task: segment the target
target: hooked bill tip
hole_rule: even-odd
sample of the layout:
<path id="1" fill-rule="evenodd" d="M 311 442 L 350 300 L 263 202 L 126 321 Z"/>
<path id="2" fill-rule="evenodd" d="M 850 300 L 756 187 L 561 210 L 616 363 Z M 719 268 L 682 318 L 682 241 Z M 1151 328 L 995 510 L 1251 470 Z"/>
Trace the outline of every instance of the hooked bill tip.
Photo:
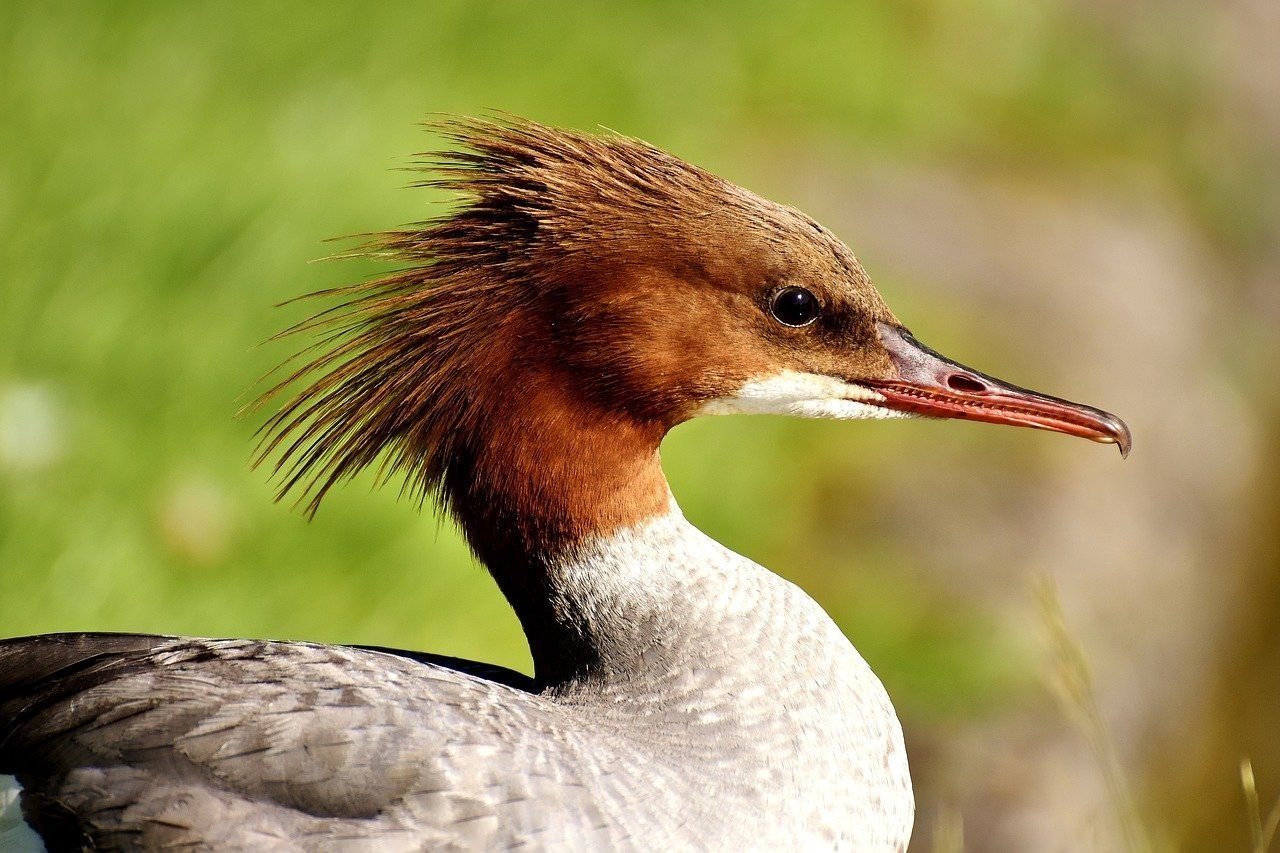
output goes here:
<path id="1" fill-rule="evenodd" d="M 934 417 L 957 418 L 1048 430 L 1104 443 L 1115 443 L 1124 459 L 1132 448 L 1132 435 L 1124 421 L 1109 412 L 1016 386 L 979 372 L 943 356 L 922 344 L 901 327 L 880 323 L 879 330 L 881 341 L 896 369 L 897 377 L 864 382 L 885 398 L 878 406 Z"/>
<path id="2" fill-rule="evenodd" d="M 1126 423 L 1113 415 L 1105 413 L 1108 429 L 1106 434 L 1098 440 L 1116 444 L 1123 459 L 1127 458 L 1132 448 L 1132 437 L 1131 432 Z"/>

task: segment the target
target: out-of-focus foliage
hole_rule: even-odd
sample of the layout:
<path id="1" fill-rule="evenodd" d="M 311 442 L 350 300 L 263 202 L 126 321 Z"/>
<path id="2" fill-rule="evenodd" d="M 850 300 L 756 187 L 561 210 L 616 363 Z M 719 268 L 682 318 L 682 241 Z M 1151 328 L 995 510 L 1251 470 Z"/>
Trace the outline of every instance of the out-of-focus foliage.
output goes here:
<path id="1" fill-rule="evenodd" d="M 1066 237 L 1015 230 L 1009 265 L 947 275 L 952 255 L 911 235 L 926 220 L 957 241 L 968 238 L 982 199 L 1005 205 L 1008 221 L 1060 223 L 1066 233 L 1115 234 L 1117 254 L 1156 231 L 1158 248 L 1187 232 L 1214 266 L 1194 304 L 1240 336 L 1208 366 L 1248 380 L 1274 352 L 1258 320 L 1275 302 L 1253 301 L 1276 247 L 1276 128 L 1238 65 L 1229 12 L 1176 2 L 1157 14 L 1117 5 L 1019 0 L 711 3 L 8 3 L 0 11 L 0 635 L 84 629 L 281 637 L 423 648 L 528 668 L 517 623 L 449 525 L 360 480 L 334 493 L 314 524 L 274 503 L 265 475 L 247 467 L 257 418 L 233 419 L 254 381 L 289 353 L 291 344 L 257 344 L 307 311 L 273 303 L 378 272 L 369 261 L 306 262 L 335 250 L 323 239 L 430 218 L 441 199 L 396 170 L 439 142 L 414 124 L 432 112 L 474 114 L 497 109 L 571 127 L 605 126 L 642 138 L 828 221 L 861 255 L 900 316 L 966 362 L 1126 412 L 1122 378 L 1130 368 L 1072 343 L 1098 324 L 1068 298 L 1039 304 L 1009 278 L 1037 257 L 1088 300 L 1098 271 Z M 1002 803 L 1026 792 L 966 796 L 965 756 L 951 746 L 1002 740 L 1009 713 L 1051 720 L 1025 579 L 1064 550 L 1118 576 L 1149 540 L 1124 538 L 1133 521 L 1107 509 L 1133 497 L 1201 489 L 1173 464 L 1151 469 L 1140 491 L 1099 495 L 1143 463 L 1143 422 L 1128 470 L 1100 449 L 1038 435 L 964 425 L 799 423 L 770 419 L 721 419 L 682 426 L 663 448 L 669 477 L 687 515 L 718 539 L 801 583 L 831 611 L 891 688 L 912 736 L 924 826 L 940 801 L 961 802 L 970 841 L 1056 837 L 1001 825 Z M 1151 708 L 1118 737 L 1133 762 L 1163 729 Z M 1119 331 L 1157 325 L 1136 295 L 1104 311 Z M 1177 369 L 1141 412 L 1149 427 L 1186 395 Z M 1036 495 L 1075 495 L 1077 531 L 1065 533 Z M 998 567 L 995 584 L 948 576 L 949 564 Z M 1153 208 L 1176 211 L 1131 239 L 1121 227 Z M 877 213 L 912 192 L 919 202 L 891 226 Z M 1247 430 L 1221 439 L 1235 461 L 1246 460 Z M 1260 792 L 1274 791 L 1280 768 L 1257 762 Z M 1199 560 L 1196 539 L 1165 559 Z M 1091 206 L 1051 207 L 1079 196 L 1106 200 Z M 1249 308 L 1253 322 L 1221 321 Z M 1138 594 L 1096 587 L 1103 598 Z"/>

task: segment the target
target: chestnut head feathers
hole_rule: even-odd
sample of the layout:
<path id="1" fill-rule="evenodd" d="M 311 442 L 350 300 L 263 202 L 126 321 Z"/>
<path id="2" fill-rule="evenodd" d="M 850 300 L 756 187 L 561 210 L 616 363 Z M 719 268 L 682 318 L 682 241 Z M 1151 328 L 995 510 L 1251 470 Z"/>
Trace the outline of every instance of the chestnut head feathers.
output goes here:
<path id="1" fill-rule="evenodd" d="M 305 377 L 309 382 L 265 424 L 260 459 L 277 454 L 285 492 L 301 486 L 311 513 L 332 485 L 385 456 L 382 471 L 405 471 L 409 489 L 423 496 L 439 488 L 456 512 L 479 501 L 523 504 L 503 511 L 561 518 L 570 492 L 588 492 L 578 503 L 606 504 L 639 483 L 666 493 L 659 472 L 653 480 L 657 445 L 670 427 L 699 413 L 770 412 L 846 418 L 917 414 L 1037 426 L 1128 446 L 1127 428 L 1106 413 L 1016 388 L 952 362 L 917 343 L 894 317 L 847 246 L 799 211 L 769 201 L 635 139 L 551 129 L 534 123 L 463 120 L 436 126 L 457 147 L 436 156 L 423 183 L 458 195 L 456 208 L 434 221 L 380 235 L 367 251 L 404 263 L 403 271 L 340 291 L 344 301 L 295 329 L 323 333 L 319 353 L 265 395 L 264 402 Z M 633 495 L 607 521 L 618 524 L 640 511 Z"/>

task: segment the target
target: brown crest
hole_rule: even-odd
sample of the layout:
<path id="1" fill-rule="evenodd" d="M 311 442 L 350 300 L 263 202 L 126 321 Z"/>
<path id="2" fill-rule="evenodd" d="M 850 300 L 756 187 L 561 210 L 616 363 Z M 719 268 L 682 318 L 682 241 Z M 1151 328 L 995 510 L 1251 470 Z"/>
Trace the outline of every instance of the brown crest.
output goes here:
<path id="1" fill-rule="evenodd" d="M 655 452 L 663 434 L 707 401 L 732 393 L 748 379 L 786 369 L 825 371 L 850 365 L 851 344 L 874 341 L 874 319 L 892 318 L 847 248 L 805 215 L 763 199 L 635 139 L 555 130 L 521 120 L 505 124 L 467 119 L 434 126 L 459 147 L 434 156 L 423 184 L 455 192 L 461 203 L 444 218 L 377 236 L 363 251 L 405 264 L 399 273 L 323 294 L 340 302 L 288 332 L 319 335 L 304 361 L 259 399 L 259 406 L 306 382 L 263 426 L 258 463 L 275 456 L 282 494 L 298 490 L 307 513 L 314 513 L 331 486 L 380 460 L 381 476 L 403 471 L 407 491 L 420 498 L 435 492 L 459 516 L 473 543 L 483 553 L 484 527 L 530 526 L 520 549 L 605 529 L 662 511 L 668 497 Z M 821 294 L 831 310 L 822 327 L 800 331 L 779 327 L 761 307 L 771 289 L 798 280 Z"/>

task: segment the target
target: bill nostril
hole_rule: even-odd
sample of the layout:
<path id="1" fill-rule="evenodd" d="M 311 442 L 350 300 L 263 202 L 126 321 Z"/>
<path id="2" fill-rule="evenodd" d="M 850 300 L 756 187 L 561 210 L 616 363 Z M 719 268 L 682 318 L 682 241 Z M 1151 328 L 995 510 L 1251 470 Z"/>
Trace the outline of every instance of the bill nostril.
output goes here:
<path id="1" fill-rule="evenodd" d="M 976 379 L 962 374 L 952 374 L 947 378 L 946 383 L 949 388 L 955 391 L 965 393 L 980 393 L 988 391 L 987 385 Z"/>

